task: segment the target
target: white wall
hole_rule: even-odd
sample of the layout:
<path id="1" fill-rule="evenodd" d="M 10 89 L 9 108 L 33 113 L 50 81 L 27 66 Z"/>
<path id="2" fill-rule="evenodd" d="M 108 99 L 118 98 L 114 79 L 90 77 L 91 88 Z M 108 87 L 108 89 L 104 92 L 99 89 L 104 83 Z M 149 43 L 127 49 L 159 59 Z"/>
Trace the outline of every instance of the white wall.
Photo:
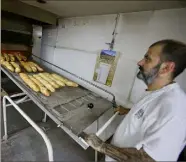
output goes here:
<path id="1" fill-rule="evenodd" d="M 33 25 L 33 33 L 32 38 L 33 42 L 32 53 L 34 53 L 36 56 L 40 57 L 41 53 L 41 45 L 42 31 L 42 27 L 41 26 Z"/>
<path id="2" fill-rule="evenodd" d="M 182 9 L 176 9 L 140 12 L 121 14 L 117 30 L 118 33 L 116 39 L 115 50 L 121 52 L 121 56 L 117 68 L 112 87 L 101 86 L 113 92 L 116 96 L 118 103 L 125 106 L 129 104 L 128 101 L 135 102 L 138 98 L 145 87 L 140 81 L 135 78 L 137 67 L 136 65 L 137 61 L 141 59 L 150 45 L 157 40 L 169 38 L 170 39 L 175 39 L 186 42 L 186 35 L 185 31 L 186 27 L 186 8 Z M 88 80 L 92 81 L 93 73 L 98 51 L 104 48 L 108 49 L 107 43 L 111 41 L 115 22 L 116 14 L 111 15 L 95 16 L 72 18 L 61 20 L 60 19 L 58 28 L 54 27 L 44 28 L 42 42 L 42 52 L 41 56 L 45 59 L 82 77 Z M 179 78 L 179 82 L 186 91 L 186 85 L 184 85 L 184 81 L 186 78 L 185 74 Z M 109 97 L 105 94 L 92 87 L 91 88 L 92 90 L 104 96 Z M 85 86 L 89 86 L 78 80 L 77 81 Z M 60 48 L 53 48 L 54 45 L 62 47 Z M 135 83 L 133 87 L 134 78 L 135 79 Z M 132 89 L 132 95 L 130 93 Z M 76 80 L 70 76 L 69 77 Z"/>

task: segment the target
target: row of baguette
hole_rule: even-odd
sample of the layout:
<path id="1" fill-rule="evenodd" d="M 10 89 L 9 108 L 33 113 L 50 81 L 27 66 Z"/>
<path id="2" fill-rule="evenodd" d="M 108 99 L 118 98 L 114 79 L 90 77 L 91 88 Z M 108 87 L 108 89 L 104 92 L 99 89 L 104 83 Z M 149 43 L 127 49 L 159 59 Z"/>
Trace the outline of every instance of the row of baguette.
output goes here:
<path id="1" fill-rule="evenodd" d="M 36 92 L 40 92 L 44 95 L 46 96 L 50 96 L 53 91 L 54 93 L 56 89 L 66 86 L 76 87 L 79 85 L 59 75 L 54 73 L 51 74 L 49 73 L 44 72 L 42 73 L 32 75 L 28 75 L 24 73 L 21 73 L 19 74 L 21 78 L 32 90 Z"/>
<path id="2" fill-rule="evenodd" d="M 20 61 L 20 63 L 24 68 L 27 72 L 42 72 L 44 71 L 40 66 L 35 63 L 31 61 L 26 62 L 22 61 Z M 11 61 L 12 62 L 5 61 L 1 59 L 1 64 L 6 67 L 6 68 L 12 72 L 20 73 L 21 72 L 21 68 L 19 64 L 15 62 Z"/>
<path id="3" fill-rule="evenodd" d="M 9 54 L 5 53 L 1 53 L 1 58 L 3 61 L 14 62 L 16 61 L 16 57 L 18 61 L 27 61 L 27 57 L 23 55 L 18 52 L 14 52 L 14 54 L 10 54 L 9 52 Z"/>
<path id="4" fill-rule="evenodd" d="M 10 62 L 1 60 L 1 65 L 2 65 L 12 72 L 20 73 L 21 72 L 21 68 L 20 68 L 19 64 L 18 64 L 15 62 Z"/>
<path id="5" fill-rule="evenodd" d="M 20 64 L 24 67 L 27 72 L 43 72 L 44 70 L 37 64 L 33 62 L 29 61 L 28 62 L 20 61 Z"/>

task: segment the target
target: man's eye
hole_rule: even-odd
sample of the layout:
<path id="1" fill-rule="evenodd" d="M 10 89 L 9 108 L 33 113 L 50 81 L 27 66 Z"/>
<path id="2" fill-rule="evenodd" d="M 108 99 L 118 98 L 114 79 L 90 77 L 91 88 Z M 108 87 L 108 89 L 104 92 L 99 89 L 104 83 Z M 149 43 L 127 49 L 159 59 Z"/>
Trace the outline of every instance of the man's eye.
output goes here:
<path id="1" fill-rule="evenodd" d="M 149 62 L 150 60 L 150 59 L 146 57 L 145 60 L 145 61 Z"/>

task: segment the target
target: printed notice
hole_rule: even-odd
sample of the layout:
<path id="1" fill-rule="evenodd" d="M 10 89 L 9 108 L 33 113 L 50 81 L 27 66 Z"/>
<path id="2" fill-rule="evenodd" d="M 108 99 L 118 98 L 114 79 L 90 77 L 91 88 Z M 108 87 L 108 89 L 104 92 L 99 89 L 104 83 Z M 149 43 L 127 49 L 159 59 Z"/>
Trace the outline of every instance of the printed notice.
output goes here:
<path id="1" fill-rule="evenodd" d="M 98 56 L 97 59 L 94 73 L 93 80 L 102 84 L 109 86 L 111 86 L 113 81 L 114 76 L 117 65 L 117 64 L 119 57 L 119 53 L 115 52 L 117 51 L 107 50 L 102 50 Z"/>

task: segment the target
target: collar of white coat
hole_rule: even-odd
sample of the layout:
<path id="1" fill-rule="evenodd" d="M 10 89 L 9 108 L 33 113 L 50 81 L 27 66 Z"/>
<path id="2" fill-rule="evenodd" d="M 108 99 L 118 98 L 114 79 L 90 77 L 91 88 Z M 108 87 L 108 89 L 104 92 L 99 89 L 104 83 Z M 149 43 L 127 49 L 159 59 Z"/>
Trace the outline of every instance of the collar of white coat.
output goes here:
<path id="1" fill-rule="evenodd" d="M 175 82 L 172 83 L 165 86 L 160 89 L 152 91 L 145 91 L 149 94 L 150 93 L 156 93 L 162 91 L 164 92 L 170 90 L 174 88 L 178 88 L 179 86 L 179 84 Z"/>
<path id="2" fill-rule="evenodd" d="M 158 97 L 163 93 L 171 90 L 174 88 L 178 88 L 179 86 L 179 84 L 175 82 L 174 83 L 167 85 L 160 89 L 152 91 L 146 91 L 146 92 L 143 98 L 133 106 L 136 107 L 136 106 L 138 107 L 145 106 L 143 105 L 147 104 L 153 100 Z"/>

